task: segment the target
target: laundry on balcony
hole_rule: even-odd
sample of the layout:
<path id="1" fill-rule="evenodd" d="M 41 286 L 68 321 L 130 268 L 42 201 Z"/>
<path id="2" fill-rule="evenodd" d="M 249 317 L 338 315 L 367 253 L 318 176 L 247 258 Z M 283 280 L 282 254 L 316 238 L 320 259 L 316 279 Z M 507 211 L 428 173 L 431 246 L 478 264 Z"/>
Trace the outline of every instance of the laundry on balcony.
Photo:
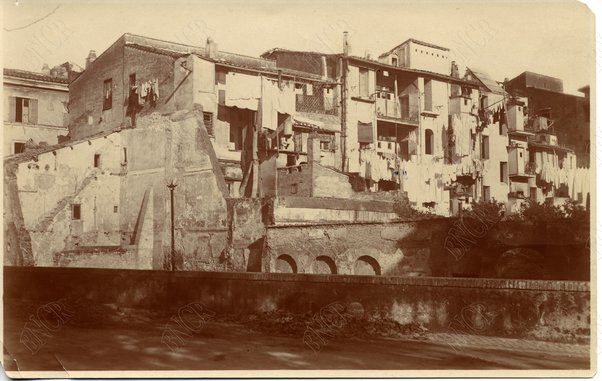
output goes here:
<path id="1" fill-rule="evenodd" d="M 130 89 L 130 102 L 137 98 L 138 105 L 144 105 L 147 101 L 154 105 L 159 98 L 159 88 L 157 79 L 153 79 L 142 83 L 140 83 Z"/>
<path id="2" fill-rule="evenodd" d="M 233 73 L 228 73 L 226 76 L 227 87 L 225 93 L 225 105 L 228 107 L 236 107 L 242 109 L 247 109 L 257 111 L 259 104 L 259 100 L 261 96 L 261 77 L 257 76 Z"/>
<path id="3" fill-rule="evenodd" d="M 265 77 L 261 77 L 261 98 L 260 102 L 261 118 L 261 124 L 264 129 L 276 130 L 278 126 L 278 113 L 292 115 L 295 113 L 295 99 L 294 88 L 288 83 L 280 82 L 269 79 Z"/>

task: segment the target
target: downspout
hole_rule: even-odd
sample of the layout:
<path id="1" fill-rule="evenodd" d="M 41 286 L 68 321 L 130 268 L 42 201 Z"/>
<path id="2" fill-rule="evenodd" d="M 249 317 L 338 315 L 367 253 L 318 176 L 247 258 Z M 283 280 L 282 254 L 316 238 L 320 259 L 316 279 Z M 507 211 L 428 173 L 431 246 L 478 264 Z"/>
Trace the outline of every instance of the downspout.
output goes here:
<path id="1" fill-rule="evenodd" d="M 345 55 L 340 59 L 341 81 L 341 124 L 342 128 L 341 139 L 341 146 L 342 172 L 349 172 L 349 165 L 347 155 L 347 65 L 347 59 Z"/>

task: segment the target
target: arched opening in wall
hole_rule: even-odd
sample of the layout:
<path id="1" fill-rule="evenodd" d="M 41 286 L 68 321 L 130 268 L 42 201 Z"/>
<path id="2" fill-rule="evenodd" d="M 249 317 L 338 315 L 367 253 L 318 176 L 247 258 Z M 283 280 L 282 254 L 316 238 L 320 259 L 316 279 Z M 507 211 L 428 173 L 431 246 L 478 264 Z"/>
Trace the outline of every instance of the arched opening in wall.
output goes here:
<path id="1" fill-rule="evenodd" d="M 434 154 L 433 153 L 434 145 L 434 135 L 432 130 L 426 128 L 425 133 L 425 154 L 430 155 Z"/>
<path id="2" fill-rule="evenodd" d="M 317 274 L 337 274 L 337 270 L 336 265 L 333 259 L 327 256 L 318 256 L 315 260 L 312 265 L 312 273 Z"/>
<path id="3" fill-rule="evenodd" d="M 377 260 L 372 257 L 368 256 L 361 256 L 356 260 L 354 267 L 354 275 L 381 275 L 381 269 L 379 264 Z"/>
<path id="4" fill-rule="evenodd" d="M 279 256 L 278 257 L 276 261 L 276 272 L 279 273 L 297 273 L 297 266 L 295 261 L 290 255 L 284 254 Z"/>

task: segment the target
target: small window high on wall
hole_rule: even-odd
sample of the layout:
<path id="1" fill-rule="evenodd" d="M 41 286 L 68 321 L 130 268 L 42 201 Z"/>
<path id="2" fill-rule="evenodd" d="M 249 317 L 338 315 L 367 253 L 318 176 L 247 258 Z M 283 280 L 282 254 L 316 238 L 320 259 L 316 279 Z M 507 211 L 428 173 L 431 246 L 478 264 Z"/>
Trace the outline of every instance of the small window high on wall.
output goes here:
<path id="1" fill-rule="evenodd" d="M 430 155 L 432 155 L 434 150 L 434 135 L 432 130 L 426 128 L 425 133 L 425 154 Z"/>
<path id="2" fill-rule="evenodd" d="M 101 155 L 99 154 L 95 154 L 94 157 L 94 167 L 96 168 L 100 168 L 101 164 Z"/>
<path id="3" fill-rule="evenodd" d="M 108 79 L 104 81 L 103 86 L 103 111 L 107 110 L 112 108 L 112 79 Z"/>
<path id="4" fill-rule="evenodd" d="M 81 204 L 72 204 L 72 219 L 75 220 L 80 220 L 81 218 Z"/>

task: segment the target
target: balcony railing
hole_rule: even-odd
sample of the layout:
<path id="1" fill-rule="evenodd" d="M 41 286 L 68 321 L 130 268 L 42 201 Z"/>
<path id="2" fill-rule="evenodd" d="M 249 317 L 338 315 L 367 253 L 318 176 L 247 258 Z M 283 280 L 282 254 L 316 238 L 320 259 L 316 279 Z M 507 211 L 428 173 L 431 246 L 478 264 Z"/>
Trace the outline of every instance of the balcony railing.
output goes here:
<path id="1" fill-rule="evenodd" d="M 338 115 L 337 93 L 335 88 L 331 86 L 318 83 L 313 83 L 311 84 L 306 84 L 301 88 L 295 91 L 302 91 L 296 94 L 296 111 L 302 112 L 315 113 L 330 115 Z"/>
<path id="2" fill-rule="evenodd" d="M 417 105 L 410 105 L 398 102 L 394 100 L 382 98 L 376 98 L 376 112 L 379 117 L 383 117 L 397 119 L 404 121 L 417 123 L 419 119 L 419 111 Z"/>

